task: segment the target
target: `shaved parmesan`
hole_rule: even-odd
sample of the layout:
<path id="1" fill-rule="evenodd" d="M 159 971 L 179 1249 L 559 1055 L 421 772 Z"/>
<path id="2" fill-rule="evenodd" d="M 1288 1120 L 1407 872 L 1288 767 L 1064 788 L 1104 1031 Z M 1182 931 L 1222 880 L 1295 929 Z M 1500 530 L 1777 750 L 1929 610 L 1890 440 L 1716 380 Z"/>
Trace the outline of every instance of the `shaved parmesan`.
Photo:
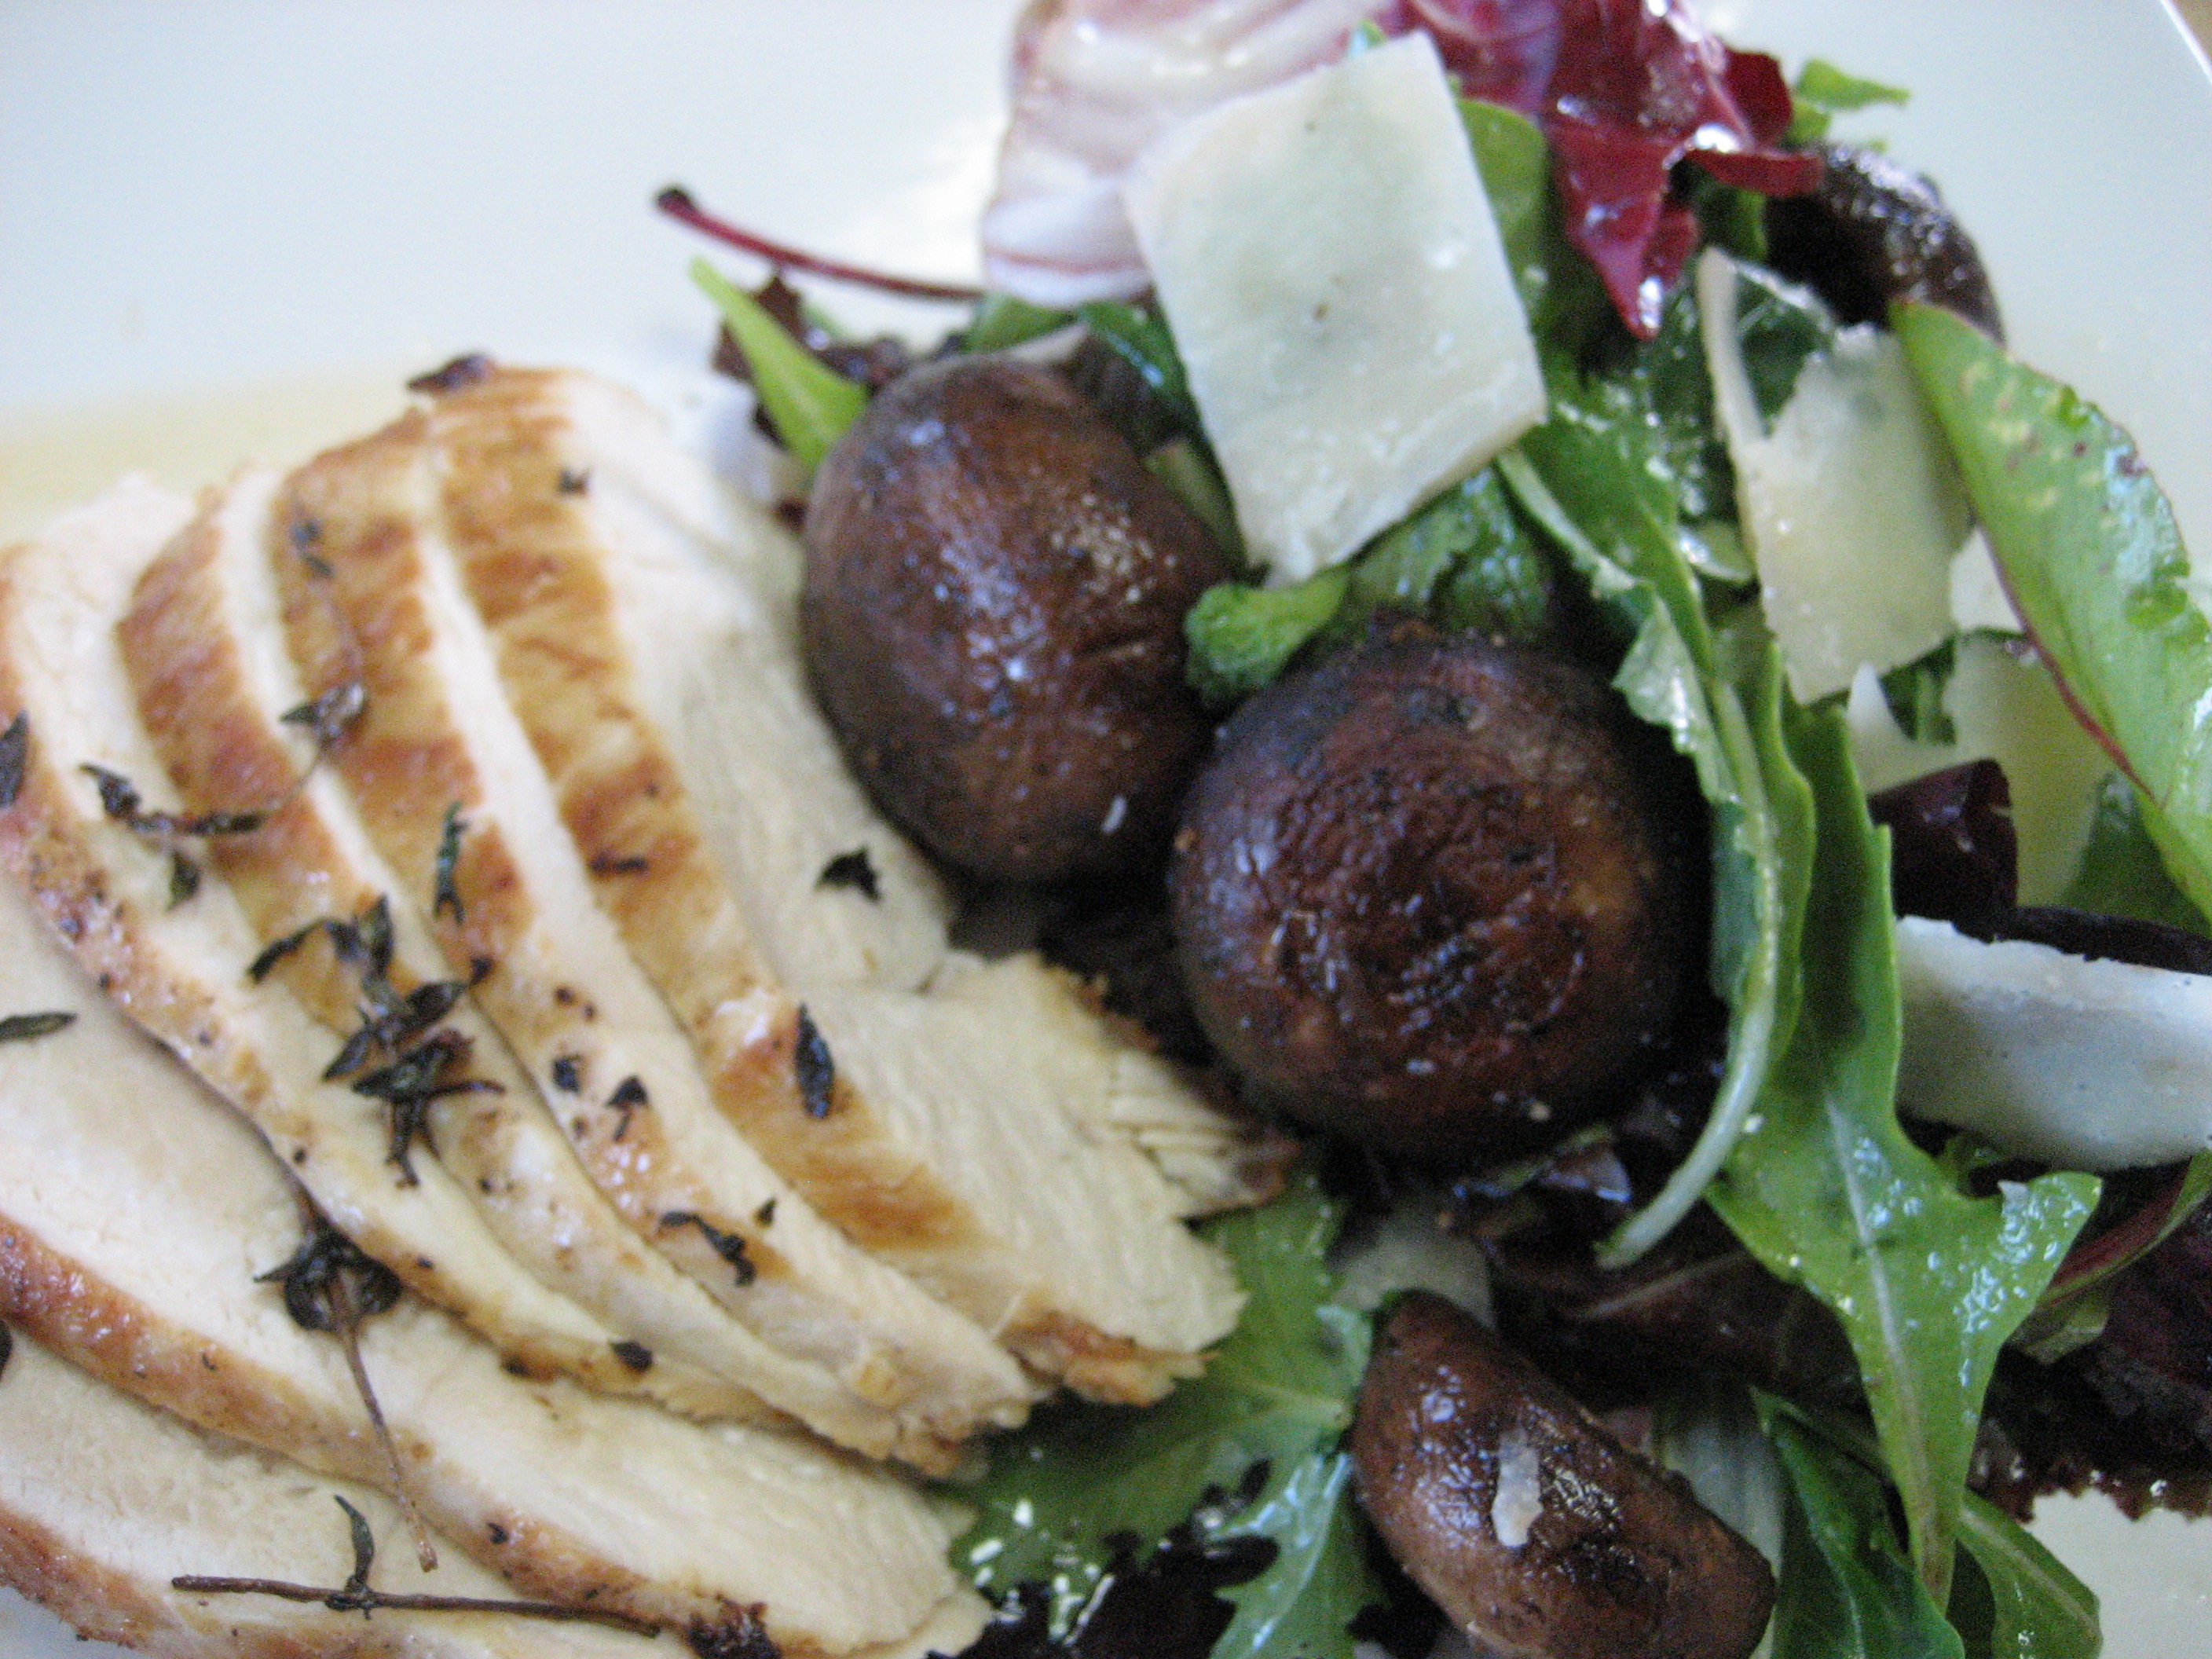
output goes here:
<path id="1" fill-rule="evenodd" d="M 1444 71 L 1427 36 L 1415 33 L 1205 112 L 1171 129 L 1138 158 L 1123 195 L 1161 305 L 1173 330 L 1206 432 L 1221 461 L 1246 544 L 1279 583 L 1297 580 L 1342 560 L 1437 490 L 1467 476 L 1544 416 L 1546 401 L 1537 356 Z"/>
<path id="2" fill-rule="evenodd" d="M 1919 1115 L 1971 1130 L 2002 1150 L 2070 1168 L 2106 1171 L 2186 1158 L 2212 1143 L 2212 977 L 2073 956 L 2038 943 L 1978 941 L 1942 922 L 1907 916 L 1898 921 L 1896 942 L 1904 1018 L 1899 1101 Z"/>
<path id="3" fill-rule="evenodd" d="M 1866 325 L 1841 331 L 1829 349 L 1808 359 L 1788 401 L 1768 431 L 1753 398 L 1735 324 L 1735 265 L 1723 254 L 1709 250 L 1698 266 L 1697 291 L 1718 412 L 1737 477 L 1739 515 L 1758 569 L 1766 617 L 1781 648 L 1792 691 L 1806 702 L 1846 688 L 1862 663 L 1883 672 L 1926 655 L 1953 633 L 1949 568 L 1968 532 L 1968 508 L 1947 447 L 1927 412 L 1894 337 Z"/>

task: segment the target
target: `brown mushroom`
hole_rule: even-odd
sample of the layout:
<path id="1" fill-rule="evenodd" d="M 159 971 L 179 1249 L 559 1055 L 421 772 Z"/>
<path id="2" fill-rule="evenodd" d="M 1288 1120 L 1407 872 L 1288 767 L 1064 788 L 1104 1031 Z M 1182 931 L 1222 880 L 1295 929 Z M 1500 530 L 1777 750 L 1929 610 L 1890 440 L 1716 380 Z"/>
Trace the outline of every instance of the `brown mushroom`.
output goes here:
<path id="1" fill-rule="evenodd" d="M 1200 525 L 1097 412 L 1054 370 L 995 356 L 945 360 L 907 374 L 878 395 L 817 470 L 808 506 L 801 626 L 812 682 L 853 765 L 881 807 L 946 861 L 993 878 L 1030 882 L 1127 870 L 1160 853 L 1183 786 L 1206 747 L 1210 725 L 1186 683 L 1182 617 L 1203 589 L 1232 574 Z"/>
<path id="2" fill-rule="evenodd" d="M 1698 1503 L 1686 1482 L 1626 1449 L 1554 1384 L 1449 1302 L 1418 1291 L 1399 1303 L 1381 1326 L 1357 1405 L 1351 1445 L 1359 1500 L 1397 1562 L 1480 1650 L 1506 1659 L 1743 1659 L 1765 1631 L 1775 1596 L 1771 1571 L 1756 1550 Z"/>
<path id="3" fill-rule="evenodd" d="M 1257 695 L 1232 718 L 1188 799 L 1170 867 L 1174 935 L 1193 1010 L 1212 1042 L 1250 1085 L 1296 1117 L 1398 1155 L 1430 1161 L 1510 1156 L 1555 1138 L 1632 1082 L 1667 1030 L 1684 966 L 1699 956 L 1699 859 L 1684 842 L 1674 758 L 1590 672 L 1563 659 L 1401 622 Z"/>
<path id="4" fill-rule="evenodd" d="M 1779 273 L 1814 288 L 1847 324 L 1884 320 L 1891 300 L 1913 298 L 1950 309 L 2001 342 L 2004 335 L 1996 301 L 1974 244 L 1929 181 L 1874 150 L 1832 145 L 1820 151 L 1825 163 L 1821 185 L 1809 196 L 1770 200 L 1765 210 L 1770 262 Z"/>

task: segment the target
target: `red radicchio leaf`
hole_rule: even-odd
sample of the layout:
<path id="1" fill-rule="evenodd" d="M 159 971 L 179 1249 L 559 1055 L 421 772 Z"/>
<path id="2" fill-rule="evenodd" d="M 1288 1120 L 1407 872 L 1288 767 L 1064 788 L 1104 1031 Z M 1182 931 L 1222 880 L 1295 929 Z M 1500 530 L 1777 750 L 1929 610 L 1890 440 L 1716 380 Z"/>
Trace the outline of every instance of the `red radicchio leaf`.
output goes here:
<path id="1" fill-rule="evenodd" d="M 1817 155 L 1775 149 L 1791 118 L 1791 100 L 1778 64 L 1768 55 L 1737 52 L 1705 31 L 1684 0 L 1410 0 L 1404 18 L 1430 33 L 1467 94 L 1504 103 L 1537 121 L 1553 148 L 1569 240 L 1595 264 L 1625 323 L 1641 338 L 1656 331 L 1662 301 L 1695 246 L 1698 228 L 1687 207 L 1670 196 L 1671 169 L 1686 156 L 1723 183 L 1771 196 L 1802 195 L 1818 186 L 1822 166 Z"/>

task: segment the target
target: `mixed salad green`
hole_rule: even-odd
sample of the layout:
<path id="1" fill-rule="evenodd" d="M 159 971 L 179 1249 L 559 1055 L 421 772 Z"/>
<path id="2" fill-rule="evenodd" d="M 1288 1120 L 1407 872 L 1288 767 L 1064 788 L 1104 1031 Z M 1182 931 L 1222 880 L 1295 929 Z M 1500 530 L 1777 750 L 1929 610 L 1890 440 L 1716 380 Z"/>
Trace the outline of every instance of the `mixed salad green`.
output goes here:
<path id="1" fill-rule="evenodd" d="M 1722 1512 L 1780 1559 L 1772 1655 L 2093 1655 L 2099 1644 L 2095 1599 L 2021 1528 L 1966 1489 L 1984 1394 L 2001 1348 L 2027 1325 L 2045 1354 L 2094 1333 L 2097 1286 L 2178 1222 L 2212 1178 L 2201 1157 L 2160 1225 L 2139 1229 L 2128 1252 L 2054 1281 L 2100 1200 L 2096 1176 L 2060 1170 L 1987 1188 L 1982 1150 L 1962 1137 L 1931 1153 L 1900 1124 L 1896 1101 L 1900 1011 L 1886 835 L 1870 819 L 1838 696 L 1802 706 L 1791 692 L 1746 551 L 1693 291 L 1677 290 L 1646 340 L 1616 326 L 1603 285 L 1564 235 L 1544 137 L 1519 114 L 1469 101 L 1463 119 L 1547 371 L 1550 417 L 1495 461 L 1374 539 L 1358 557 L 1288 587 L 1235 583 L 1210 591 L 1188 619 L 1194 684 L 1225 707 L 1392 607 L 1516 640 L 1546 638 L 1569 594 L 1610 640 L 1617 690 L 1692 765 L 1711 820 L 1711 986 L 1727 1009 L 1727 1057 L 1703 1132 L 1669 1179 L 1600 1247 L 1604 1263 L 1632 1262 L 1704 1202 L 1771 1273 L 1816 1295 L 1847 1333 L 1869 1409 L 1861 1421 L 1771 1397 L 1703 1400 L 1662 1415 L 1660 1443 Z M 994 1450 L 960 1565 L 995 1596 L 1028 1593 L 1051 1632 L 1075 1630 L 1106 1587 L 1171 1535 L 1185 1547 L 1256 1535 L 1273 1544 L 1237 1584 L 1215 1654 L 1348 1656 L 1354 1616 L 1380 1593 L 1351 1495 L 1343 1437 L 1364 1360 L 1369 1319 L 1340 1303 L 1326 1265 L 1338 1212 L 1310 1170 L 1273 1205 L 1208 1224 L 1252 1294 L 1243 1323 L 1201 1377 L 1149 1413 L 1059 1406 Z M 2198 927 L 2212 903 L 2212 726 L 2176 714 L 2212 707 L 2212 638 L 2170 510 L 2118 427 L 1948 313 L 1900 301 L 1889 322 L 1943 434 L 2029 640 L 2117 770 L 2073 893 L 2081 902 Z M 1735 343 L 1769 420 L 1836 331 L 1819 300 L 1766 274 L 1756 202 L 1707 178 L 1694 195 L 1704 239 L 1740 258 Z M 702 267 L 787 448 L 817 459 L 866 398 L 796 344 L 748 295 Z M 1155 465 L 1224 534 L 1234 527 L 1166 323 L 1146 305 L 1097 302 L 1079 319 L 1141 376 L 1174 431 Z M 1832 114 L 1903 97 L 1816 63 L 1799 76 L 1790 142 L 1816 139 Z M 1012 301 L 990 301 L 963 337 L 969 350 L 1013 345 L 1071 320 Z M 1890 680 L 1908 732 L 1941 726 L 1942 655 Z"/>

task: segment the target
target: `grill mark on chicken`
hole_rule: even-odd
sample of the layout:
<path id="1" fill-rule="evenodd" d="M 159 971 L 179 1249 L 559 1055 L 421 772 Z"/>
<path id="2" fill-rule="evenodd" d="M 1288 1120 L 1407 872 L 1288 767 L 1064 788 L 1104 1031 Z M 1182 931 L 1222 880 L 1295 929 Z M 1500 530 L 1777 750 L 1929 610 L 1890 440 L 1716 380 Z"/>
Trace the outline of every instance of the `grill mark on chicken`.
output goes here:
<path id="1" fill-rule="evenodd" d="M 447 1158 L 508 1249 L 544 1283 L 576 1297 L 622 1335 L 611 1350 L 634 1373 L 624 1348 L 656 1354 L 659 1395 L 694 1415 L 766 1419 L 765 1398 L 840 1443 L 878 1457 L 900 1446 L 899 1427 L 891 1413 L 855 1397 L 822 1368 L 789 1358 L 761 1341 L 631 1231 L 586 1177 L 546 1107 L 498 1040 L 463 1013 L 478 1063 L 505 1092 L 447 1110 L 439 1127 Z M 275 604 L 258 537 L 276 480 L 240 481 L 236 520 L 209 510 L 150 566 L 119 634 L 146 712 L 176 784 L 187 799 L 212 799 L 245 781 L 281 779 L 298 749 L 272 714 L 298 696 L 281 642 L 242 638 L 252 617 Z M 220 848 L 217 863 L 264 935 L 285 936 L 325 908 L 352 912 L 380 893 L 392 896 L 396 945 L 392 982 L 403 994 L 435 969 L 434 953 L 423 945 L 419 906 L 372 850 L 337 778 L 315 776 L 260 833 Z M 301 994 L 335 1030 L 350 1018 L 351 985 L 323 948 L 299 951 Z M 580 1085 L 576 1060 L 563 1055 L 550 1066 L 554 1085 L 574 1094 Z M 255 670 L 246 659 L 249 647 L 275 652 Z M 617 1089 L 613 1109 L 642 1103 Z M 908 1449 L 935 1460 L 934 1447 Z"/>
<path id="2" fill-rule="evenodd" d="M 571 1056 L 591 1078 L 641 1077 L 655 1106 L 628 1119 L 588 1092 L 562 1112 L 577 1155 L 627 1221 L 754 1330 L 792 1353 L 830 1365 L 860 1399 L 898 1413 L 927 1456 L 931 1441 L 959 1438 L 981 1422 L 1017 1420 L 1034 1389 L 985 1334 L 834 1235 L 710 1109 L 686 1044 L 591 902 L 590 879 L 545 804 L 551 836 L 533 826 L 544 781 L 502 701 L 496 675 L 473 658 L 483 647 L 426 523 L 434 520 L 434 475 L 419 412 L 372 439 L 321 457 L 286 481 L 278 520 L 317 522 L 325 579 L 281 549 L 274 556 L 291 646 L 310 691 L 350 676 L 368 687 L 368 708 L 335 757 L 370 833 L 403 882 L 428 882 L 441 816 L 455 802 L 469 822 L 453 878 L 466 915 L 439 916 L 434 930 L 450 963 L 484 956 L 496 964 L 477 998 L 532 1073 Z M 742 1285 L 699 1229 L 659 1229 L 669 1212 L 695 1213 L 744 1245 L 754 1274 Z M 781 1195 L 773 1241 L 750 1220 L 763 1200 Z"/>
<path id="3" fill-rule="evenodd" d="M 933 1137 L 934 1114 L 993 1112 L 993 1104 L 941 1091 L 919 1116 L 932 1126 L 915 1133 L 854 1079 L 842 1035 L 893 1006 L 920 1047 L 955 1032 L 972 1039 L 972 1018 L 873 987 L 843 986 L 819 1008 L 782 984 L 702 823 L 665 731 L 648 713 L 635 653 L 700 652 L 689 637 L 633 641 L 623 632 L 622 582 L 679 581 L 698 586 L 701 612 L 733 608 L 726 585 L 711 596 L 695 540 L 690 570 L 625 567 L 603 513 L 639 509 L 639 477 L 611 447 L 595 447 L 577 410 L 594 401 L 604 422 L 614 393 L 576 374 L 502 370 L 439 399 L 428 414 L 455 554 L 498 652 L 500 670 L 580 848 L 650 848 L 648 868 L 599 885 L 596 895 L 692 1035 L 723 1110 L 836 1225 L 992 1328 L 1030 1364 L 1109 1399 L 1155 1399 L 1233 1319 L 1237 1297 L 1224 1265 L 1182 1229 L 1164 1180 L 1138 1153 L 1085 1139 L 1052 1098 L 1026 1092 L 1021 1131 L 1084 1170 L 1086 1196 L 1105 1185 L 1123 1194 L 1111 1224 L 1087 1231 L 1088 1215 L 985 1217 L 979 1182 L 1019 1181 L 1024 1166 L 985 1145 L 976 1168 L 962 1168 L 968 1149 Z M 1110 1254 L 1138 1287 L 1085 1285 L 1066 1262 Z M 589 469 L 596 488 L 580 500 L 542 486 L 562 469 Z M 911 1088 L 926 1061 L 878 1070 Z M 1102 1062 L 1091 1080 L 1102 1097 L 1111 1089 L 1113 1067 Z M 769 695 L 756 674 L 732 697 Z M 818 862 L 807 869 L 808 891 L 820 888 Z"/>

